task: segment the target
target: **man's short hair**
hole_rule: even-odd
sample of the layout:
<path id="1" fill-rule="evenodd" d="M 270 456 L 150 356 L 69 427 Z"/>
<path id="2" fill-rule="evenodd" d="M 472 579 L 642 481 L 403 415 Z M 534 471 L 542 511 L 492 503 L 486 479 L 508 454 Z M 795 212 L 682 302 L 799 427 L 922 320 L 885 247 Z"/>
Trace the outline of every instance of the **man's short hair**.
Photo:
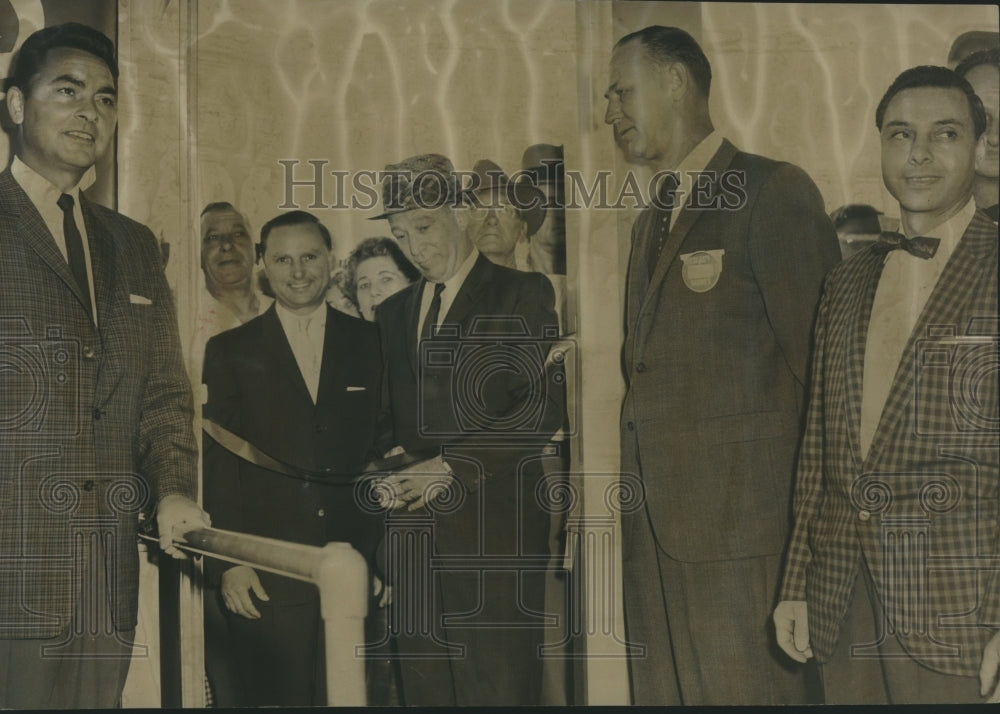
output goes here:
<path id="1" fill-rule="evenodd" d="M 26 39 L 18 53 L 11 72 L 4 83 L 5 91 L 15 86 L 28 96 L 31 79 L 40 71 L 45 62 L 47 53 L 51 50 L 59 48 L 69 48 L 83 51 L 95 56 L 105 63 L 112 75 L 116 84 L 119 76 L 115 47 L 111 40 L 101 32 L 91 27 L 75 22 L 46 27 L 35 32 Z"/>
<path id="2" fill-rule="evenodd" d="M 200 214 L 200 217 L 203 217 L 207 214 L 212 212 L 231 211 L 243 216 L 242 212 L 237 209 L 234 205 L 227 201 L 209 202 L 203 209 Z"/>
<path id="3" fill-rule="evenodd" d="M 980 137 L 987 127 L 987 120 L 983 104 L 967 80 L 954 71 L 942 66 L 922 65 L 905 70 L 897 77 L 886 91 L 877 107 L 875 116 L 876 126 L 881 131 L 886 110 L 891 100 L 900 92 L 909 89 L 928 87 L 937 88 L 955 88 L 965 93 L 969 106 L 976 138 Z"/>
<path id="4" fill-rule="evenodd" d="M 1000 48 L 993 48 L 993 49 L 977 51 L 964 58 L 958 65 L 954 71 L 962 77 L 966 77 L 969 71 L 981 65 L 985 65 L 1000 70 Z"/>
<path id="5" fill-rule="evenodd" d="M 261 237 L 257 249 L 258 257 L 262 258 L 266 251 L 267 238 L 272 229 L 296 225 L 312 225 L 316 226 L 328 250 L 332 250 L 332 239 L 329 231 L 315 215 L 302 210 L 296 210 L 281 214 L 267 221 L 261 229 Z"/>
<path id="6" fill-rule="evenodd" d="M 679 28 L 653 25 L 631 33 L 621 38 L 615 45 L 616 49 L 633 40 L 640 42 L 649 58 L 660 65 L 679 61 L 685 66 L 692 77 L 696 86 L 706 98 L 709 96 L 712 74 L 709 61 L 699 45 L 690 34 Z"/>

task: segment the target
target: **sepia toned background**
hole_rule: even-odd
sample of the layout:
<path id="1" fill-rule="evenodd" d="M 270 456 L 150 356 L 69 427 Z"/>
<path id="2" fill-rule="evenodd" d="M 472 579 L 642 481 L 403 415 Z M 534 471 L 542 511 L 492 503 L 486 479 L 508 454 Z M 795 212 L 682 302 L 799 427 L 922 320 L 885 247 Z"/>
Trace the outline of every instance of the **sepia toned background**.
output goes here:
<path id="1" fill-rule="evenodd" d="M 296 161 L 295 180 L 311 179 L 317 163 L 322 162 L 322 191 L 299 185 L 290 200 L 317 214 L 332 230 L 339 261 L 366 236 L 389 234 L 386 222 L 367 220 L 380 211 L 321 208 L 339 200 L 336 180 L 329 172 L 375 171 L 414 153 L 440 152 L 465 171 L 487 157 L 511 173 L 519 169 L 522 151 L 533 143 L 564 144 L 567 167 L 590 185 L 600 171 L 610 171 L 609 194 L 613 197 L 630 167 L 622 159 L 603 120 L 607 62 L 615 39 L 649 24 L 679 25 L 702 44 L 714 68 L 711 107 L 716 126 L 741 149 L 799 164 L 820 187 L 828 212 L 847 203 L 868 203 L 892 216 L 895 209 L 881 182 L 874 108 L 888 84 L 901 70 L 919 64 L 945 64 L 952 41 L 964 31 L 999 29 L 996 6 L 628 2 L 597 0 L 114 0 L 86 3 L 31 0 L 1 0 L 0 11 L 21 18 L 18 44 L 34 28 L 72 18 L 86 4 L 116 36 L 121 64 L 120 121 L 115 158 L 102 167 L 101 201 L 148 225 L 168 248 L 168 277 L 177 297 L 182 339 L 188 344 L 203 294 L 197 216 L 208 201 L 230 201 L 247 214 L 255 232 L 289 201 L 285 161 Z M 568 213 L 569 297 L 578 367 L 572 381 L 577 428 L 573 449 L 573 470 L 603 477 L 580 480 L 583 514 L 605 518 L 603 492 L 618 472 L 618 415 L 622 390 L 619 362 L 624 268 L 635 211 L 592 208 Z M 627 701 L 618 594 L 614 587 L 587 594 L 586 606 L 595 616 L 586 641 L 588 658 L 577 681 L 577 702 L 615 704 Z M 143 692 L 155 686 L 155 668 L 136 668 L 132 706 L 146 705 Z M 578 568 L 612 567 L 588 552 L 576 553 Z M 5 70 L 10 50 L 0 53 Z"/>

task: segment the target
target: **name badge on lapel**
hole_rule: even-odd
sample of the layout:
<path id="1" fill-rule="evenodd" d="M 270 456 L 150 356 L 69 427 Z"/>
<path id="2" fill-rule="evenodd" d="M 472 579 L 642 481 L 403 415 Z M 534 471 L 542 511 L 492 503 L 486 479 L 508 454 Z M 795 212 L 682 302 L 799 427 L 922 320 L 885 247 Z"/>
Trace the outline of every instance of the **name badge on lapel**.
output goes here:
<path id="1" fill-rule="evenodd" d="M 680 255 L 682 262 L 682 275 L 685 285 L 691 290 L 697 293 L 703 293 L 709 291 L 716 286 L 721 275 L 723 263 L 722 258 L 725 252 L 722 248 L 717 250 L 699 251 Z"/>

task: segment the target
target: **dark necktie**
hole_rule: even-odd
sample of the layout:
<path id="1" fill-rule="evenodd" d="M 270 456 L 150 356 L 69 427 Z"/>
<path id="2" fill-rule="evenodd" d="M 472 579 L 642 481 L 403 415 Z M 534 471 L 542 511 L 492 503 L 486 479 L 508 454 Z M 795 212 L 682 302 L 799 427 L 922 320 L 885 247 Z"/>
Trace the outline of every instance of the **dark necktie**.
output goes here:
<path id="1" fill-rule="evenodd" d="M 875 251 L 885 254 L 897 249 L 902 249 L 914 256 L 923 259 L 929 259 L 935 255 L 941 239 L 923 236 L 916 236 L 912 238 L 906 238 L 902 233 L 886 231 L 880 234 L 879 240 L 875 245 Z"/>
<path id="2" fill-rule="evenodd" d="M 90 290 L 85 258 L 83 240 L 76 223 L 73 211 L 74 203 L 73 195 L 62 193 L 56 203 L 63 210 L 63 230 L 69 267 L 84 297 L 84 304 L 89 315 L 93 318 L 93 309 L 91 301 Z"/>
<path id="3" fill-rule="evenodd" d="M 439 316 L 441 307 L 441 294 L 445 287 L 444 283 L 434 283 L 434 294 L 427 314 L 424 321 L 421 338 L 426 339 L 431 337 Z"/>
<path id="4" fill-rule="evenodd" d="M 657 224 L 653 228 L 655 236 L 650 242 L 648 249 L 647 260 L 648 273 L 651 278 L 660 254 L 669 234 L 672 211 L 676 193 L 679 183 L 676 173 L 668 173 L 661 183 L 658 202 L 660 205 L 655 208 Z"/>

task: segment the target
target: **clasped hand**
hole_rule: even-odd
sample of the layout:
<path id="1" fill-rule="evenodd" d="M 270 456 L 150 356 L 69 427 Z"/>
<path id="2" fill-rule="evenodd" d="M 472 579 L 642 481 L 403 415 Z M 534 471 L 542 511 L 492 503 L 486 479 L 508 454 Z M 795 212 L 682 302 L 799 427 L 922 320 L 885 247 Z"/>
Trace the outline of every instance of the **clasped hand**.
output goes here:
<path id="1" fill-rule="evenodd" d="M 452 487 L 456 477 L 448 466 L 439 455 L 432 460 L 420 463 L 408 468 L 401 469 L 378 480 L 373 486 L 381 506 L 392 511 L 404 507 L 411 511 L 423 507 L 426 503 L 442 496 Z"/>

